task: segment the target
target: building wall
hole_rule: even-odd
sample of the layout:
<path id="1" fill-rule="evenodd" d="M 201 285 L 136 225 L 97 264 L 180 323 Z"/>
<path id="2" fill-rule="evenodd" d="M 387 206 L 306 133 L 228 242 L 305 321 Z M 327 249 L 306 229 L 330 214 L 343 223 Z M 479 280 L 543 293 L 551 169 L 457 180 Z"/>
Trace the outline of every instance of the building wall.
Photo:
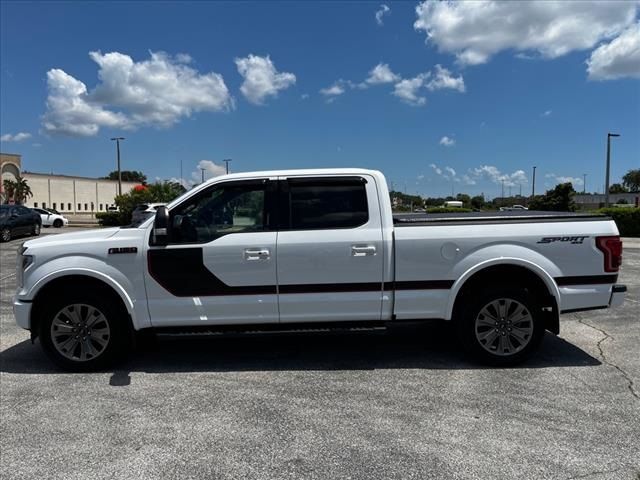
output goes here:
<path id="1" fill-rule="evenodd" d="M 583 209 L 590 209 L 599 208 L 604 205 L 605 199 L 606 198 L 604 194 L 577 194 L 573 197 L 577 207 Z M 640 193 L 613 193 L 609 194 L 609 201 L 611 205 L 618 203 L 622 200 L 631 206 L 640 206 Z"/>
<path id="2" fill-rule="evenodd" d="M 30 207 L 43 207 L 54 208 L 61 212 L 76 214 L 92 213 L 106 211 L 107 207 L 113 205 L 118 188 L 118 182 L 110 180 L 35 173 L 25 172 L 21 175 L 27 180 L 34 196 L 27 200 L 26 205 Z M 122 192 L 127 194 L 138 182 L 122 182 Z"/>

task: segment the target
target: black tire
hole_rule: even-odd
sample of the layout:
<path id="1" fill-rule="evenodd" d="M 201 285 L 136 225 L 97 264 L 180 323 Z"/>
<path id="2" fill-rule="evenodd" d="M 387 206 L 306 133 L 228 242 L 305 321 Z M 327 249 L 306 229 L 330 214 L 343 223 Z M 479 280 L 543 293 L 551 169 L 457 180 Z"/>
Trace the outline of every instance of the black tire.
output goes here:
<path id="1" fill-rule="evenodd" d="M 41 225 L 37 223 L 33 225 L 32 230 L 32 235 L 35 236 L 39 236 L 41 231 Z"/>
<path id="2" fill-rule="evenodd" d="M 79 290 L 71 293 L 62 293 L 58 296 L 50 296 L 42 300 L 46 304 L 39 306 L 39 336 L 42 347 L 49 358 L 57 365 L 66 371 L 84 372 L 102 370 L 124 359 L 131 346 L 131 336 L 127 321 L 126 310 L 101 292 L 92 292 L 88 290 Z M 63 344 L 68 341 L 73 343 L 66 355 L 62 353 Z M 90 308 L 96 309 L 102 316 L 89 317 Z M 89 356 L 86 352 L 92 349 L 98 354 Z M 60 320 L 68 319 L 67 325 L 60 325 Z M 105 326 L 109 333 L 104 335 L 97 332 L 105 332 Z M 79 318 L 85 318 L 84 322 L 75 321 Z M 89 322 L 97 318 L 92 326 Z M 98 341 L 106 343 L 103 347 Z M 102 336 L 96 339 L 96 333 Z M 78 318 L 73 312 L 78 312 Z"/>
<path id="3" fill-rule="evenodd" d="M 12 237 L 12 233 L 10 228 L 9 227 L 5 227 L 0 230 L 0 241 L 2 242 L 6 242 L 10 241 Z"/>
<path id="4" fill-rule="evenodd" d="M 63 224 L 62 220 L 58 219 L 56 219 L 55 221 L 54 219 L 53 226 L 55 228 L 60 228 L 64 225 Z"/>
<path id="5" fill-rule="evenodd" d="M 539 347 L 545 333 L 543 313 L 540 305 L 527 289 L 510 286 L 497 286 L 486 289 L 470 299 L 461 307 L 456 319 L 458 336 L 466 351 L 483 363 L 498 366 L 507 366 L 519 364 L 531 356 Z M 502 318 L 496 306 L 505 310 L 509 309 L 512 313 L 507 312 Z M 496 318 L 491 317 L 492 312 L 497 313 Z"/>

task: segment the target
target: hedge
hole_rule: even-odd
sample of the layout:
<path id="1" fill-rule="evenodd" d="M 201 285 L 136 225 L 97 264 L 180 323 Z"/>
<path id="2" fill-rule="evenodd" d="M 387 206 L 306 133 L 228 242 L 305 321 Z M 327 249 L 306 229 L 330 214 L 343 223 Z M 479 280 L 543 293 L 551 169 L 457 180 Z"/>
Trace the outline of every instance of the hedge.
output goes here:
<path id="1" fill-rule="evenodd" d="M 473 210 L 467 208 L 453 207 L 433 207 L 427 209 L 427 213 L 465 213 L 470 212 Z"/>
<path id="2" fill-rule="evenodd" d="M 598 210 L 598 213 L 604 214 L 613 218 L 617 225 L 621 236 L 636 237 L 640 236 L 640 208 L 630 207 L 615 207 L 611 208 L 605 208 Z"/>
<path id="3" fill-rule="evenodd" d="M 100 212 L 95 215 L 98 221 L 101 226 L 118 226 L 127 225 L 131 223 L 130 218 L 129 218 L 121 212 L 116 211 L 114 212 Z"/>

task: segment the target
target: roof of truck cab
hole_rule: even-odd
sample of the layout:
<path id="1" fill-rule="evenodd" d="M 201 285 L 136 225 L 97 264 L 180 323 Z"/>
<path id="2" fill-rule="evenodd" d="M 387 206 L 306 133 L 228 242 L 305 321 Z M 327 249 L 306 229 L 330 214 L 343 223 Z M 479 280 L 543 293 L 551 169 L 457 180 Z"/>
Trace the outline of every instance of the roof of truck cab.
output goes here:
<path id="1" fill-rule="evenodd" d="M 316 176 L 321 175 L 325 176 L 336 175 L 382 175 L 380 171 L 367 169 L 355 168 L 327 168 L 323 169 L 295 169 L 281 170 L 257 171 L 234 173 L 215 177 L 204 183 L 217 182 L 224 180 L 228 180 L 249 178 L 262 177 L 276 177 L 299 176 Z"/>

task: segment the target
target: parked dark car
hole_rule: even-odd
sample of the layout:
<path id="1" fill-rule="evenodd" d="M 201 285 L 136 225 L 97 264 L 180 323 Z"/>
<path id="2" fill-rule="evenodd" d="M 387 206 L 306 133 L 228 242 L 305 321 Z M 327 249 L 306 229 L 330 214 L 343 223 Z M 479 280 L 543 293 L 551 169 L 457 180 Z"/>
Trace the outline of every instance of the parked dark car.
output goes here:
<path id="1" fill-rule="evenodd" d="M 0 205 L 0 241 L 6 242 L 17 236 L 26 235 L 34 235 L 36 236 L 40 234 L 42 221 L 39 214 L 28 208 L 20 205 Z"/>

